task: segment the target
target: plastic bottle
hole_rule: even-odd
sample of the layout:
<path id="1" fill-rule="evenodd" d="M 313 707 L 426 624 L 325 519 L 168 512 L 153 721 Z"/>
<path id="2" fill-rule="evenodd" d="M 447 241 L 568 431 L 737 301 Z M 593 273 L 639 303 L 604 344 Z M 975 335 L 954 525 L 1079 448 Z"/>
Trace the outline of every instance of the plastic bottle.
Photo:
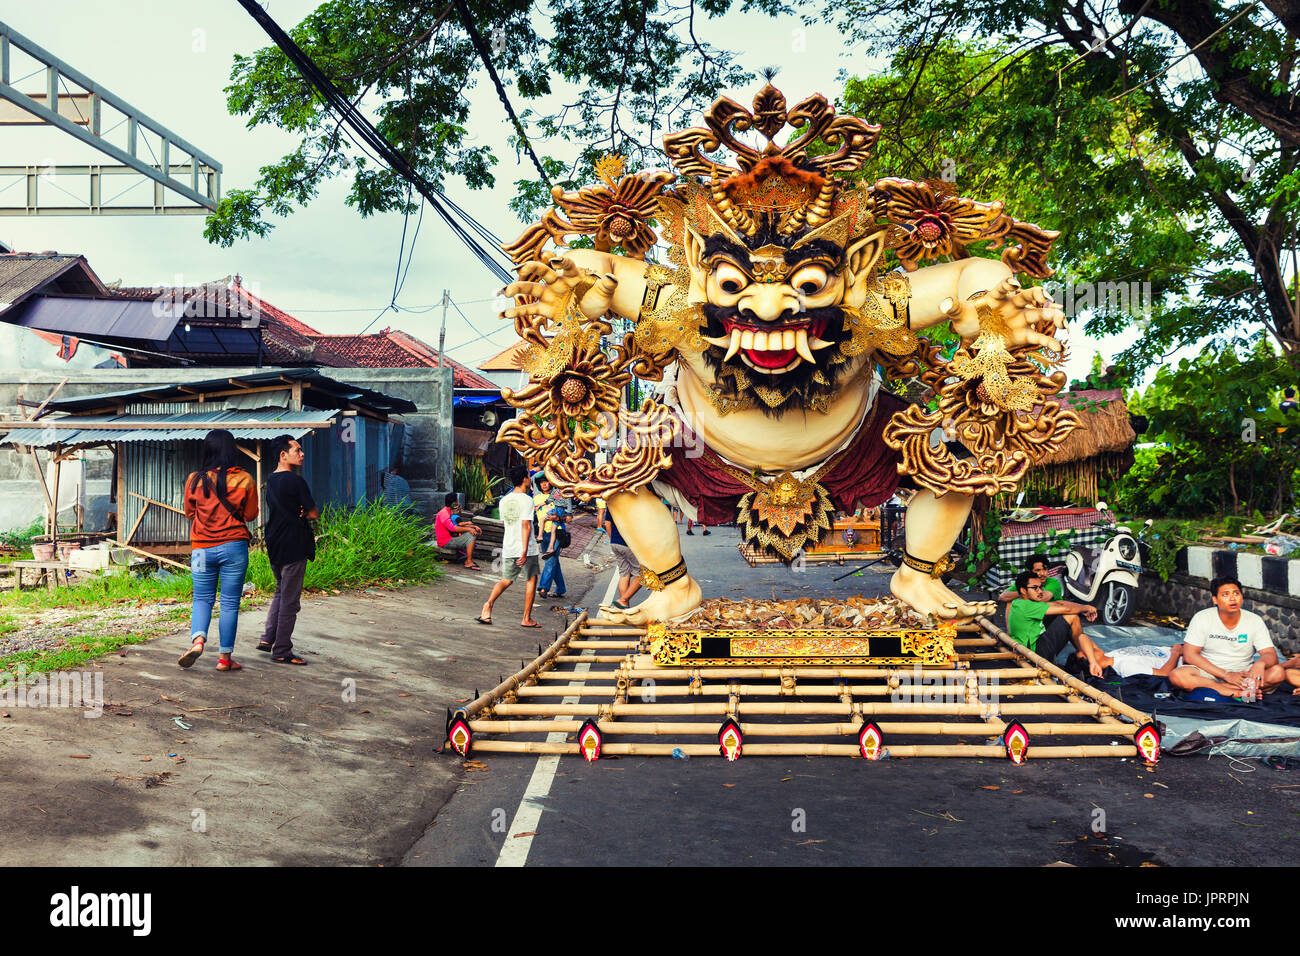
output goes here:
<path id="1" fill-rule="evenodd" d="M 673 759 L 689 760 L 691 756 L 679 748 L 674 748 L 671 755 Z"/>

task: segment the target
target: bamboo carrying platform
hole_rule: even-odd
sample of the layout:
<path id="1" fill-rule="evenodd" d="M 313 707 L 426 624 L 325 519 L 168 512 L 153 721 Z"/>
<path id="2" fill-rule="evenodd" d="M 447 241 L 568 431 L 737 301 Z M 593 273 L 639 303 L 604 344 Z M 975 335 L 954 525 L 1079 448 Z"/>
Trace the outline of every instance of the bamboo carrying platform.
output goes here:
<path id="1" fill-rule="evenodd" d="M 774 755 L 889 757 L 1007 757 L 1020 764 L 1028 757 L 1139 757 L 1152 764 L 1159 758 L 1159 736 L 1149 716 L 1078 680 L 1016 642 L 987 619 L 958 627 L 951 660 L 929 666 L 716 664 L 712 666 L 659 666 L 654 661 L 646 628 L 589 619 L 585 610 L 530 665 L 448 716 L 446 741 L 455 752 L 581 754 L 589 760 L 618 755 L 670 756 L 676 751 L 695 757 L 720 754 L 727 757 Z"/>

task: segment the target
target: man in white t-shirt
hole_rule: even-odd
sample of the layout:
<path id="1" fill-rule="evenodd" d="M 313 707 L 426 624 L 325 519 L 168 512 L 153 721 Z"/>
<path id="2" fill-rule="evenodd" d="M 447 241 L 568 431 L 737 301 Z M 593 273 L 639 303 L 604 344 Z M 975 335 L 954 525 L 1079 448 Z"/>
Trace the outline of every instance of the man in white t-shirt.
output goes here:
<path id="1" fill-rule="evenodd" d="M 1242 610 L 1243 594 L 1240 583 L 1234 578 L 1223 577 L 1212 580 L 1210 587 L 1214 607 L 1199 611 L 1192 617 L 1184 638 L 1183 666 L 1173 671 L 1168 679 L 1184 691 L 1206 686 L 1227 697 L 1241 696 L 1243 679 L 1255 678 L 1261 691 L 1268 692 L 1289 681 L 1300 688 L 1300 655 L 1284 664 L 1280 662 L 1263 619 L 1249 611 Z"/>
<path id="2" fill-rule="evenodd" d="M 534 502 L 530 494 L 531 480 L 525 466 L 515 466 L 508 474 L 515 489 L 500 500 L 499 509 L 503 527 L 502 562 L 502 579 L 496 583 L 477 620 L 480 624 L 491 625 L 493 604 L 518 576 L 526 581 L 524 611 L 521 626 L 531 628 L 541 628 L 540 624 L 532 619 L 531 614 L 535 596 L 539 570 L 538 547 L 533 535 Z"/>

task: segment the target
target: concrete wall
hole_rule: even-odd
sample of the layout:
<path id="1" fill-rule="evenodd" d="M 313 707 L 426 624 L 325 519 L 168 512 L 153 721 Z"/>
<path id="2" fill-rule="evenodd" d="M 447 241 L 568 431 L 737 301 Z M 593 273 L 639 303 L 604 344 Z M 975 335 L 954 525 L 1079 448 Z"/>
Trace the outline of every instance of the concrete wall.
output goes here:
<path id="1" fill-rule="evenodd" d="M 452 481 L 452 369 L 323 369 L 320 373 L 333 379 L 409 400 L 417 406 L 417 412 L 399 417 L 406 425 L 403 450 L 404 476 L 411 485 L 414 502 L 431 521 Z M 167 384 L 182 383 L 275 370 L 270 368 L 115 369 L 0 369 L 0 415 L 10 420 L 22 420 L 18 399 L 42 402 L 65 377 L 67 381 L 55 400 Z M 3 445 L 0 449 L 0 531 L 27 527 L 47 513 L 36 467 L 29 454 L 20 455 L 11 447 Z M 103 526 L 111 490 L 111 451 L 87 451 L 86 480 L 86 528 L 91 531 Z M 47 453 L 39 451 L 43 466 Z"/>

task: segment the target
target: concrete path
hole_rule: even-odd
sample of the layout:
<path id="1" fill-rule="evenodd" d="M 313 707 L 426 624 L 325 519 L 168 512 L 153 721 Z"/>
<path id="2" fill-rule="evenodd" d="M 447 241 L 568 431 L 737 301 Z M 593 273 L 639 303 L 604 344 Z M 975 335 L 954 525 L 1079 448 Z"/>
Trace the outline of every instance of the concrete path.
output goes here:
<path id="1" fill-rule="evenodd" d="M 562 629 L 566 618 L 542 602 L 534 613 L 544 630 L 521 629 L 522 590 L 516 585 L 499 600 L 492 629 L 474 623 L 494 576 L 453 567 L 439 584 L 395 592 L 372 590 L 304 600 L 294 645 L 311 660 L 307 667 L 277 665 L 254 649 L 265 617 L 262 609 L 242 614 L 236 656 L 246 667 L 241 673 L 216 673 L 216 644 L 187 672 L 175 663 L 188 644 L 186 632 L 134 646 L 83 668 L 102 675 L 106 706 L 101 717 L 87 719 L 83 710 L 0 706 L 0 813 L 0 865 L 371 865 L 397 862 L 468 775 L 459 762 L 433 755 L 445 728 L 445 706 L 495 684 Z M 595 575 L 574 562 L 565 562 L 573 595 L 594 583 Z"/>

